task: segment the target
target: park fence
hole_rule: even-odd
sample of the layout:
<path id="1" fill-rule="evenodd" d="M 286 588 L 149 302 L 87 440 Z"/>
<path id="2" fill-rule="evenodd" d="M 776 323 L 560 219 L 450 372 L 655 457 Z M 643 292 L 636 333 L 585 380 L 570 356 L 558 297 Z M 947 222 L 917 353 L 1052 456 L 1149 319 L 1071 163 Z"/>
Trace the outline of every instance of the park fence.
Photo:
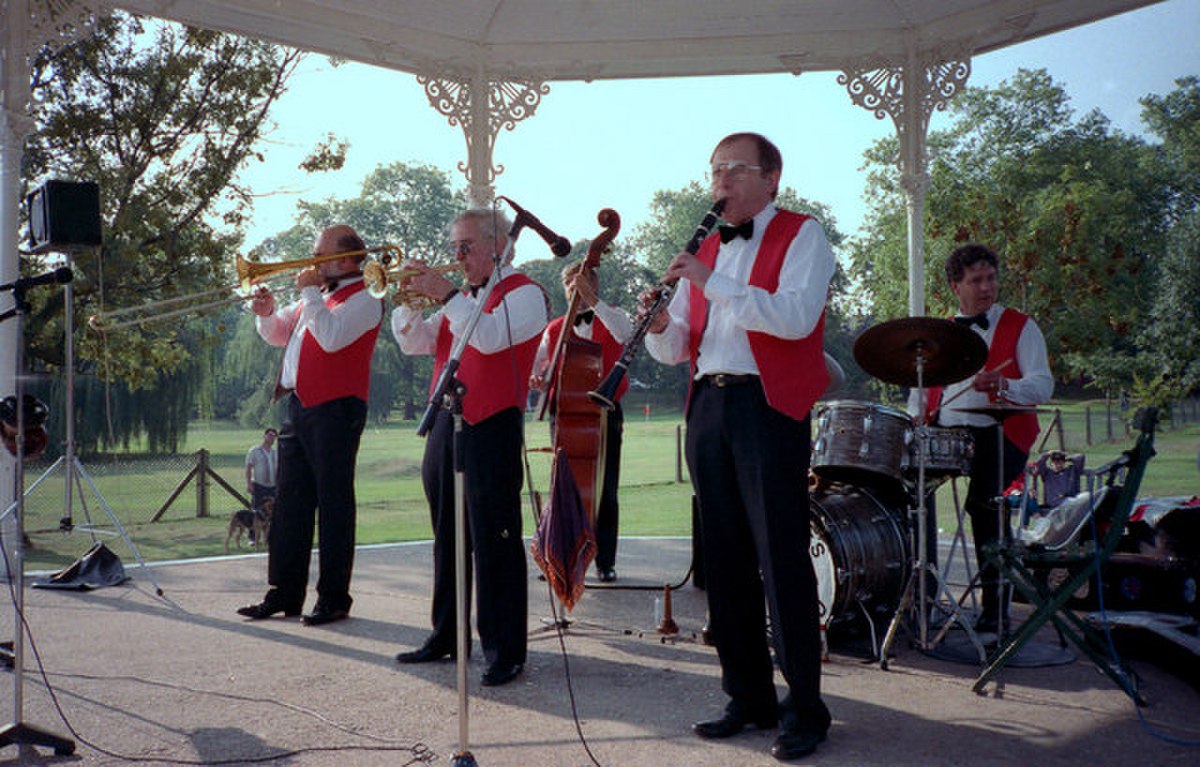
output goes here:
<path id="1" fill-rule="evenodd" d="M 74 522 L 104 522 L 104 503 L 127 525 L 187 517 L 226 517 L 232 511 L 250 505 L 243 492 L 244 454 L 211 454 L 205 449 L 195 453 L 183 455 L 121 454 L 78 460 L 74 480 L 77 490 L 72 502 Z M 1043 433 L 1036 448 L 1040 450 L 1061 449 L 1072 453 L 1098 444 L 1125 442 L 1130 438 L 1130 421 L 1134 410 L 1110 403 L 1060 409 L 1042 416 Z M 29 463 L 26 474 L 25 526 L 28 531 L 58 529 L 66 512 L 64 463 L 61 459 L 52 464 Z M 1169 431 L 1200 420 L 1200 399 L 1194 397 L 1175 403 L 1160 430 Z M 677 432 L 673 477 L 663 477 L 664 481 L 684 482 L 688 480 L 683 459 L 682 424 Z"/>
<path id="2" fill-rule="evenodd" d="M 104 524 L 109 511 L 117 515 L 123 524 L 132 525 L 155 522 L 165 518 L 227 516 L 230 511 L 249 506 L 249 500 L 239 488 L 244 485 L 244 455 L 214 455 L 203 449 L 191 454 L 171 455 L 116 454 L 76 460 L 70 478 L 75 491 L 68 500 L 66 463 L 62 458 L 50 464 L 29 463 L 26 473 L 25 530 L 32 532 L 42 532 L 72 524 L 91 523 Z"/>

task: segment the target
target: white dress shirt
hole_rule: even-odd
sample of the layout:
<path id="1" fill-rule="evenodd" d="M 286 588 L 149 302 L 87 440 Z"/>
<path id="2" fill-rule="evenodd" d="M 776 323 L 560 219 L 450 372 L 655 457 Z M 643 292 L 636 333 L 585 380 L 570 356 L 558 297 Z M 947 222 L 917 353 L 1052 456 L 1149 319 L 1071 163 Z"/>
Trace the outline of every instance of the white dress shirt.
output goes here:
<path id="1" fill-rule="evenodd" d="M 1044 336 L 1031 317 L 1025 324 L 1017 343 L 1014 361 L 996 369 L 1007 379 L 1002 398 L 1012 404 L 1035 406 L 1047 402 L 1053 394 L 1054 382 L 1049 368 Z M 940 426 L 964 426 L 987 427 L 996 424 L 995 419 L 985 415 L 963 412 L 966 408 L 980 408 L 992 405 L 987 392 L 975 391 L 973 387 L 974 375 L 944 388 L 941 400 L 943 404 L 937 419 Z M 989 349 L 1000 317 L 1004 310 L 1002 305 L 994 304 L 986 313 L 989 323 L 987 330 L 972 324 L 969 329 L 980 335 Z M 919 417 L 924 411 L 917 390 L 912 390 L 909 400 L 909 412 Z M 1018 368 L 1022 375 L 1016 377 Z M 1005 363 L 1002 359 L 997 365 Z"/>
<path id="2" fill-rule="evenodd" d="M 633 333 L 633 325 L 627 313 L 622 309 L 610 306 L 601 300 L 594 305 L 595 317 L 591 322 L 583 322 L 574 326 L 574 333 L 577 337 L 587 340 L 592 340 L 594 335 L 594 324 L 597 320 L 602 323 L 616 341 L 621 344 L 625 344 Z M 549 336 L 544 334 L 536 355 L 533 367 L 535 373 L 542 371 L 549 363 Z"/>
<path id="3" fill-rule="evenodd" d="M 811 218 L 805 221 L 788 247 L 775 293 L 747 284 L 766 228 L 779 210 L 771 203 L 754 217 L 754 231 L 751 239 L 737 238 L 720 246 L 713 272 L 705 284 L 704 294 L 709 303 L 709 318 L 700 344 L 696 377 L 715 373 L 758 374 L 758 368 L 750 348 L 747 331 L 757 331 L 785 339 L 802 339 L 814 331 L 825 307 L 830 281 L 837 264 L 820 222 Z M 655 359 L 665 364 L 675 364 L 689 360 L 688 329 L 690 283 L 684 278 L 677 285 L 668 308 L 670 323 L 663 333 L 646 335 L 646 348 Z"/>
<path id="4" fill-rule="evenodd" d="M 363 289 L 331 309 L 325 305 L 325 296 L 318 287 L 302 288 L 299 301 L 266 317 L 256 316 L 256 325 L 259 335 L 272 346 L 286 346 L 279 383 L 284 389 L 294 389 L 296 384 L 301 342 L 305 333 L 311 334 L 325 352 L 335 352 L 349 345 L 378 324 L 383 316 L 382 303 Z M 362 280 L 359 275 L 340 280 L 335 290 Z"/>
<path id="5" fill-rule="evenodd" d="M 507 293 L 502 301 L 489 313 L 482 313 L 468 344 L 484 354 L 493 354 L 531 339 L 543 331 L 547 321 L 546 296 L 537 284 L 525 284 Z M 443 316 L 449 321 L 449 329 L 456 339 L 465 330 L 478 299 L 460 292 L 442 307 L 425 318 L 421 310 L 402 305 L 396 308 L 391 319 L 392 331 L 403 353 L 410 355 L 433 354 L 436 350 L 437 335 Z M 501 280 L 516 272 L 511 266 L 506 265 L 500 268 L 499 276 Z"/>

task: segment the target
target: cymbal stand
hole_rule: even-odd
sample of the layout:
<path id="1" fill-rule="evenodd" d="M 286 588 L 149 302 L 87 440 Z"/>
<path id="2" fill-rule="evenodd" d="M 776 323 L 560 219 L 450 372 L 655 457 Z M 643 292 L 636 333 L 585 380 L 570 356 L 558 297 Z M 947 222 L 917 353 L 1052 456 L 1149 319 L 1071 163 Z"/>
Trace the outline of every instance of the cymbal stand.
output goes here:
<path id="1" fill-rule="evenodd" d="M 917 613 L 917 633 L 916 644 L 922 651 L 928 651 L 935 645 L 929 641 L 929 601 L 927 577 L 932 576 L 938 591 L 939 598 L 944 595 L 953 606 L 951 618 L 964 626 L 980 653 L 981 664 L 986 660 L 983 649 L 972 629 L 961 615 L 961 611 L 936 567 L 928 561 L 928 512 L 926 504 L 926 473 L 928 446 L 927 425 L 922 422 L 916 428 L 918 452 L 917 506 L 911 510 L 916 519 L 913 547 L 914 559 L 900 602 L 888 628 L 879 652 L 880 667 L 886 671 L 888 667 L 888 655 L 901 621 L 915 605 Z M 925 397 L 924 378 L 924 343 L 919 340 L 916 344 L 916 366 L 918 401 L 923 402 Z"/>

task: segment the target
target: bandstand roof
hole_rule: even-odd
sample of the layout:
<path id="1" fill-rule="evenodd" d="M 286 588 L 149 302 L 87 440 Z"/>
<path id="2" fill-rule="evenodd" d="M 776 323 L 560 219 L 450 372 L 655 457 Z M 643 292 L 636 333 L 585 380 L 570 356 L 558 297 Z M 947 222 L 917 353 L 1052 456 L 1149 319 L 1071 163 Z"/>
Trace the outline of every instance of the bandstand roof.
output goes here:
<path id="1" fill-rule="evenodd" d="M 738 2 L 700 0 L 159 0 L 115 0 L 114 6 L 207 28 L 247 35 L 312 51 L 417 74 L 466 77 L 484 75 L 490 79 L 577 80 L 843 70 L 902 65 L 906 60 L 937 61 L 965 58 L 1152 4 L 1154 0 L 742 0 Z"/>

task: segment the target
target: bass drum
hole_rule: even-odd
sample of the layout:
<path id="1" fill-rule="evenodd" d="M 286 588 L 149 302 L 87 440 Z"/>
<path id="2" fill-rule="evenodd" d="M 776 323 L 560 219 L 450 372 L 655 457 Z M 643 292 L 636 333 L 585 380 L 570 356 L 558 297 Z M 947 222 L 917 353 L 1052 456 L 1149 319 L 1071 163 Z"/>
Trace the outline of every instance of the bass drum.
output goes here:
<path id="1" fill-rule="evenodd" d="M 825 490 L 815 490 L 810 493 L 811 517 L 810 555 L 816 572 L 821 625 L 827 626 L 861 616 L 864 612 L 892 612 L 898 604 L 911 567 L 907 529 L 903 512 L 884 505 L 876 494 L 865 488 L 848 485 L 833 485 Z"/>

